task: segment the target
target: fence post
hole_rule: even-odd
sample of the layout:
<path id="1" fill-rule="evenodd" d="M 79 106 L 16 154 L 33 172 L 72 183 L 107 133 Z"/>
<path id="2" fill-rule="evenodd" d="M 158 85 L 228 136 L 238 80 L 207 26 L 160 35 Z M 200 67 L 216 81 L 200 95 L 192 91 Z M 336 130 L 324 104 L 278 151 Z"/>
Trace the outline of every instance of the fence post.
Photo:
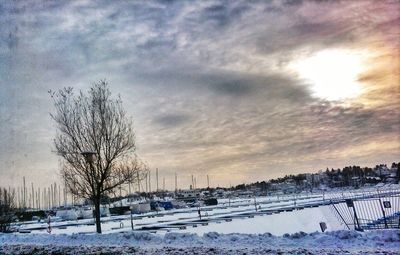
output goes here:
<path id="1" fill-rule="evenodd" d="M 363 231 L 363 230 L 360 226 L 359 220 L 354 206 L 353 205 L 353 209 L 355 220 L 357 224 L 357 229 L 354 229 L 358 231 Z"/>
<path id="2" fill-rule="evenodd" d="M 134 230 L 133 217 L 132 213 L 132 209 L 130 207 L 130 217 L 131 225 L 131 229 Z"/>
<path id="3" fill-rule="evenodd" d="M 385 213 L 382 203 L 381 198 L 379 198 L 379 203 L 382 211 L 385 227 L 387 230 L 388 226 Z"/>
<path id="4" fill-rule="evenodd" d="M 347 206 L 350 208 L 351 207 L 353 208 L 354 218 L 354 220 L 355 230 L 359 231 L 363 231 L 363 230 L 360 226 L 359 220 L 356 212 L 354 201 L 351 199 L 346 199 L 345 201 Z"/>

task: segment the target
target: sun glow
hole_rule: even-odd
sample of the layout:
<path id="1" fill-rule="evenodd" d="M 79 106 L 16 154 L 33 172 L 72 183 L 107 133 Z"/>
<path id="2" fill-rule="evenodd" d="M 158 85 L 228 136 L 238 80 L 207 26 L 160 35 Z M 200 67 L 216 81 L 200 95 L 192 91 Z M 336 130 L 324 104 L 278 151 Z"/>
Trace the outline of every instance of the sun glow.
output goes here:
<path id="1" fill-rule="evenodd" d="M 358 97 L 362 92 L 362 87 L 358 79 L 363 69 L 362 60 L 362 54 L 348 50 L 335 49 L 337 50 L 328 50 L 320 51 L 309 57 L 295 62 L 293 67 L 298 73 L 301 79 L 305 80 L 309 84 L 313 96 L 332 101 L 338 101 Z"/>

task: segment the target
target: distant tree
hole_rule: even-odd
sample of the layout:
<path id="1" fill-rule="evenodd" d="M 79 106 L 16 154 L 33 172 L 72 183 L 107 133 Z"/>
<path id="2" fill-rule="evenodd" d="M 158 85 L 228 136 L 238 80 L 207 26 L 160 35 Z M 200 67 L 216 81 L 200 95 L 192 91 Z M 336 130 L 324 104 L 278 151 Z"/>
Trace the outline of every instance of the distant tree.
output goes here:
<path id="1" fill-rule="evenodd" d="M 233 189 L 238 190 L 243 190 L 247 187 L 246 186 L 245 184 L 240 184 L 238 185 Z"/>
<path id="2" fill-rule="evenodd" d="M 396 174 L 397 178 L 397 182 L 400 183 L 400 161 L 397 165 L 397 170 Z"/>
<path id="3" fill-rule="evenodd" d="M 304 179 L 305 181 L 306 177 L 304 174 L 297 174 L 299 175 L 293 176 L 293 178 L 295 182 L 296 186 L 298 186 L 302 185 Z"/>
<path id="4" fill-rule="evenodd" d="M 95 208 L 96 231 L 101 234 L 100 211 L 101 199 L 112 193 L 122 185 L 135 182 L 144 178 L 145 171 L 141 170 L 146 166 L 139 161 L 135 154 L 135 136 L 131 119 L 127 118 L 120 97 L 112 98 L 108 85 L 104 80 L 92 85 L 87 95 L 81 91 L 76 96 L 71 88 L 66 88 L 53 92 L 49 92 L 54 102 L 55 111 L 51 116 L 56 123 L 57 133 L 54 142 L 56 153 L 62 157 L 61 174 L 69 191 L 74 195 L 92 201 Z"/>
<path id="5" fill-rule="evenodd" d="M 10 230 L 10 226 L 14 216 L 16 210 L 14 197 L 15 198 L 14 194 L 9 192 L 4 188 L 0 188 L 0 232 L 7 232 Z"/>

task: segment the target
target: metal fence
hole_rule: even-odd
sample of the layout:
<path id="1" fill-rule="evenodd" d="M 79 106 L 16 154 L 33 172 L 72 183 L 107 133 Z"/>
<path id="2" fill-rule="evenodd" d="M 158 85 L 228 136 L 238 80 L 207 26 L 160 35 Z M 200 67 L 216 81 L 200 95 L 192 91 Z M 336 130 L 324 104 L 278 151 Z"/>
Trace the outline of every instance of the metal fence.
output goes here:
<path id="1" fill-rule="evenodd" d="M 339 194 L 330 198 L 330 207 L 337 219 L 346 225 L 347 229 L 354 229 L 360 231 L 372 229 L 387 229 L 400 228 L 400 190 L 381 190 L 370 190 L 366 191 L 350 192 Z"/>

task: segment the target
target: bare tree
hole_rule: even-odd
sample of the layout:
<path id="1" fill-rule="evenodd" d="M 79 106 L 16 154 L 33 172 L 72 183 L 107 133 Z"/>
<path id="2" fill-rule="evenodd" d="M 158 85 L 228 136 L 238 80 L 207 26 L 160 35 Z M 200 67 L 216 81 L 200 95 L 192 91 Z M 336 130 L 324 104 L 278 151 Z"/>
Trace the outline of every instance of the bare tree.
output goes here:
<path id="1" fill-rule="evenodd" d="M 132 125 L 132 120 L 126 117 L 126 113 L 123 108 L 121 98 L 112 99 L 108 85 L 104 80 L 92 85 L 87 95 L 81 91 L 76 96 L 71 88 L 65 88 L 56 92 L 49 92 L 54 101 L 55 111 L 51 116 L 56 123 L 57 133 L 54 143 L 57 152 L 62 158 L 61 174 L 66 184 L 67 188 L 73 195 L 91 200 L 95 208 L 96 230 L 101 234 L 100 211 L 100 203 L 103 196 L 113 192 L 117 188 L 125 184 L 134 182 L 143 177 L 142 170 L 144 164 L 139 161 L 135 154 L 135 137 Z"/>
<path id="2" fill-rule="evenodd" d="M 0 188 L 0 232 L 7 232 L 10 230 L 10 226 L 14 216 L 16 210 L 14 197 L 15 199 L 14 193 L 9 192 L 4 188 Z"/>

